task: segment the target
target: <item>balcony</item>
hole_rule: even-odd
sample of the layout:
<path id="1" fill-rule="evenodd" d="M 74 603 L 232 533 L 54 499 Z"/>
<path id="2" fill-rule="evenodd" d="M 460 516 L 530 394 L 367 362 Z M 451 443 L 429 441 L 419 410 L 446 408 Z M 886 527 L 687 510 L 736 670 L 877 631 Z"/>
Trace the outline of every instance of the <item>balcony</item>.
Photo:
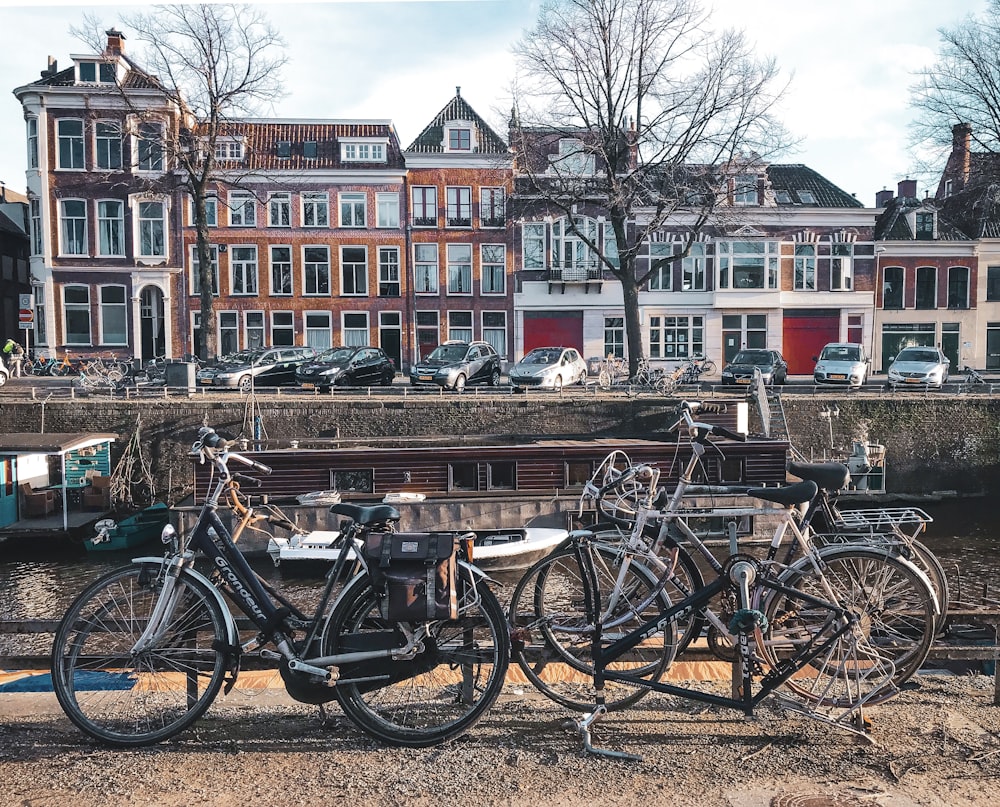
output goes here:
<path id="1" fill-rule="evenodd" d="M 565 293 L 566 284 L 583 284 L 588 294 L 593 283 L 596 292 L 600 293 L 602 282 L 602 272 L 597 260 L 572 264 L 561 264 L 557 262 L 551 265 L 546 273 L 550 293 L 557 287 L 561 293 Z"/>

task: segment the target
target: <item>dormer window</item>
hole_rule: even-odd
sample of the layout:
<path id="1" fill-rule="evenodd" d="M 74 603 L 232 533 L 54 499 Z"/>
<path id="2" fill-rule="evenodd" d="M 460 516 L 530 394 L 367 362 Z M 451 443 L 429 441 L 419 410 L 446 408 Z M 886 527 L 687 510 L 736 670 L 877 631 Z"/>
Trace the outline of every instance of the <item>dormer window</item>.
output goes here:
<path id="1" fill-rule="evenodd" d="M 734 179 L 733 201 L 735 205 L 755 205 L 759 204 L 758 186 L 758 177 L 754 174 L 739 174 Z"/>
<path id="2" fill-rule="evenodd" d="M 291 145 L 290 141 L 277 141 L 276 152 L 278 157 L 284 159 L 290 158 L 291 154 Z"/>
<path id="3" fill-rule="evenodd" d="M 789 192 L 784 190 L 780 190 L 775 192 L 775 199 L 778 204 L 791 204 L 792 200 L 791 196 Z"/>
<path id="4" fill-rule="evenodd" d="M 386 159 L 386 147 L 384 142 L 341 141 L 341 160 L 347 162 L 377 162 L 384 163 Z"/>
<path id="5" fill-rule="evenodd" d="M 471 151 L 472 143 L 471 129 L 467 128 L 451 128 L 448 133 L 448 151 Z"/>
<path id="6" fill-rule="evenodd" d="M 915 213 L 915 236 L 917 240 L 933 240 L 934 236 L 934 213 L 925 211 Z"/>
<path id="7" fill-rule="evenodd" d="M 556 173 L 577 176 L 593 175 L 595 171 L 595 162 L 594 155 L 586 152 L 582 141 L 575 138 L 564 138 L 559 141 L 558 148 L 558 154 L 550 157 L 552 167 Z"/>
<path id="8" fill-rule="evenodd" d="M 318 141 L 303 141 L 303 157 L 307 159 L 314 159 L 318 157 Z"/>
<path id="9" fill-rule="evenodd" d="M 106 62 L 87 61 L 78 63 L 78 80 L 82 83 L 106 83 L 113 84 L 116 80 L 116 74 L 115 67 L 112 63 Z"/>
<path id="10" fill-rule="evenodd" d="M 242 141 L 233 139 L 220 139 L 216 141 L 215 150 L 215 159 L 219 161 L 242 161 L 244 157 L 244 145 Z"/>
<path id="11" fill-rule="evenodd" d="M 814 195 L 811 191 L 805 190 L 799 190 L 797 192 L 799 199 L 802 204 L 816 204 L 816 199 Z"/>

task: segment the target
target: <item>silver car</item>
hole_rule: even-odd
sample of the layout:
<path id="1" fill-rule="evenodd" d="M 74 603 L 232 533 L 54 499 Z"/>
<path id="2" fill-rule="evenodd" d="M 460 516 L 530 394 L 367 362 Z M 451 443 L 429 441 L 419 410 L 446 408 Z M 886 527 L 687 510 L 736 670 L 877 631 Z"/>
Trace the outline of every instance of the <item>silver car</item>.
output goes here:
<path id="1" fill-rule="evenodd" d="M 864 346 L 856 343 L 830 343 L 825 346 L 818 357 L 812 359 L 817 362 L 814 369 L 814 379 L 815 383 L 845 384 L 851 387 L 862 387 L 869 373 L 869 360 Z"/>
<path id="2" fill-rule="evenodd" d="M 915 346 L 905 348 L 896 355 L 888 369 L 888 383 L 891 388 L 901 385 L 925 385 L 939 388 L 948 381 L 950 361 L 939 348 L 931 346 Z"/>
<path id="3" fill-rule="evenodd" d="M 527 354 L 510 369 L 508 376 L 511 385 L 518 388 L 536 387 L 559 390 L 564 386 L 583 383 L 587 375 L 587 365 L 576 349 L 564 347 L 542 347 L 534 349 Z"/>

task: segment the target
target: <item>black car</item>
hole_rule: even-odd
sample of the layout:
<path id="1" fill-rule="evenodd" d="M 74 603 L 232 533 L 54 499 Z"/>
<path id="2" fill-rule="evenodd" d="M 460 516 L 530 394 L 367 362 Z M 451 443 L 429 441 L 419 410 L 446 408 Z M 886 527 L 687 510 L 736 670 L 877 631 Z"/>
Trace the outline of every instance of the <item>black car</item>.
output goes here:
<path id="1" fill-rule="evenodd" d="M 392 361 L 381 349 L 369 346 L 360 347 L 337 347 L 331 348 L 318 355 L 315 359 L 299 366 L 296 372 L 296 381 L 303 389 L 314 389 L 327 390 L 334 386 L 387 386 L 391 384 L 395 375 L 395 367 Z"/>
<path id="2" fill-rule="evenodd" d="M 255 386 L 261 387 L 295 383 L 295 373 L 299 365 L 314 358 L 316 354 L 315 348 L 289 346 L 265 348 L 239 352 L 221 360 L 219 364 L 203 368 L 197 372 L 197 380 L 200 385 L 208 385 L 222 387 L 235 387 L 245 393 Z"/>
<path id="3" fill-rule="evenodd" d="M 486 383 L 495 386 L 499 384 L 501 373 L 501 361 L 499 356 L 490 344 L 480 341 L 469 342 L 447 341 L 438 346 L 425 358 L 412 365 L 410 371 L 410 381 L 412 385 L 435 385 L 460 391 L 468 384 Z"/>
<path id="4" fill-rule="evenodd" d="M 783 385 L 787 378 L 787 365 L 781 354 L 777 350 L 759 349 L 744 349 L 737 353 L 732 360 L 723 368 L 721 379 L 723 384 L 752 384 L 755 370 L 759 370 L 764 384 L 768 386 L 776 384 Z"/>

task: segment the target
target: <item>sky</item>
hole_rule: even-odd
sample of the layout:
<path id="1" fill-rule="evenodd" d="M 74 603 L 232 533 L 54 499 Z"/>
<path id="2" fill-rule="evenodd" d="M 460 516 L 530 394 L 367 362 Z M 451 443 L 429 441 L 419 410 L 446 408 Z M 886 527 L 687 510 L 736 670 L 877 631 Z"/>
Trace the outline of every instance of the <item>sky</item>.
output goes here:
<path id="1" fill-rule="evenodd" d="M 908 150 L 909 92 L 916 70 L 934 63 L 940 31 L 984 10 L 988 0 L 836 0 L 702 0 L 717 27 L 742 28 L 761 55 L 773 56 L 789 85 L 780 111 L 783 122 L 800 144 L 776 162 L 805 164 L 872 208 L 876 192 L 912 175 L 914 164 Z M 263 114 L 289 118 L 391 118 L 405 148 L 461 88 L 462 97 L 506 139 L 513 69 L 510 47 L 536 22 L 540 0 L 434 0 L 430 2 L 333 2 L 262 4 L 265 11 L 286 42 L 289 61 L 284 73 L 288 93 Z M 72 24 L 82 28 L 85 11 L 95 13 L 106 29 L 115 26 L 128 33 L 120 18 L 125 13 L 150 10 L 151 6 L 105 4 L 92 0 L 74 5 L 37 3 L 27 6 L 0 0 L 0 28 L 5 34 L 0 57 L 0 135 L 0 181 L 22 193 L 25 186 L 25 140 L 22 110 L 11 90 L 38 79 L 51 54 L 63 69 L 71 64 L 70 55 L 88 51 L 69 31 Z"/>

